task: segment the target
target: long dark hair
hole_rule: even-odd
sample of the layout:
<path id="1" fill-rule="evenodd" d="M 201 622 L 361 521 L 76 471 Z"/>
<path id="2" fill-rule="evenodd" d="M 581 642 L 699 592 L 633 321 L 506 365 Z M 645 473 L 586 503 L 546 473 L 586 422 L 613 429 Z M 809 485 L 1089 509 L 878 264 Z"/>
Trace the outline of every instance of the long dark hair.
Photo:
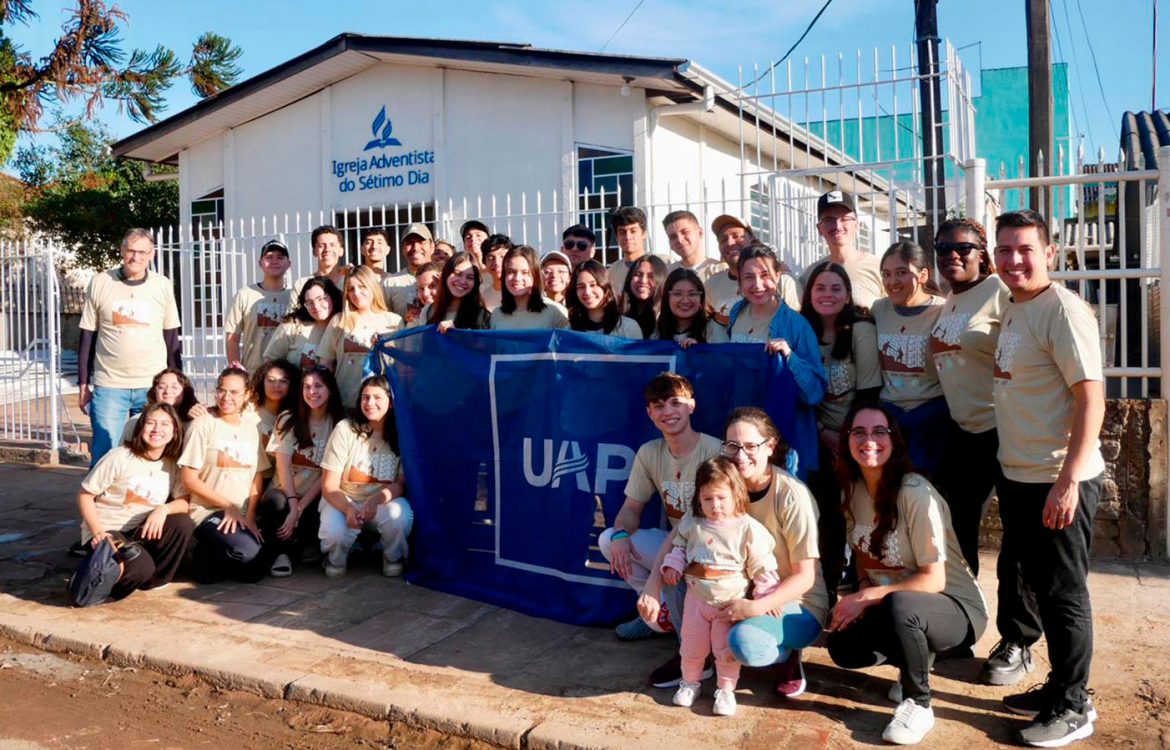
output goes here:
<path id="1" fill-rule="evenodd" d="M 341 311 L 342 305 L 342 293 L 328 277 L 318 277 L 314 276 L 305 282 L 300 291 L 295 305 L 284 318 L 285 321 L 297 321 L 311 324 L 317 322 L 310 314 L 305 304 L 305 299 L 307 292 L 314 288 L 320 287 L 329 298 L 331 303 L 331 316 L 337 315 Z"/>
<path id="2" fill-rule="evenodd" d="M 849 299 L 846 305 L 836 317 L 834 324 L 835 336 L 830 356 L 836 361 L 846 361 L 851 359 L 853 348 L 852 336 L 855 323 L 862 321 L 872 321 L 867 310 L 854 305 L 852 283 L 844 267 L 830 260 L 827 260 L 814 266 L 807 280 L 801 302 L 801 314 L 810 324 L 816 336 L 818 343 L 823 342 L 825 332 L 820 314 L 813 308 L 812 299 L 813 288 L 816 280 L 822 274 L 833 273 L 842 280 Z"/>
<path id="3" fill-rule="evenodd" d="M 269 360 L 259 367 L 252 376 L 250 386 L 252 403 L 259 410 L 263 408 L 266 400 L 264 388 L 267 374 L 273 370 L 279 370 L 284 372 L 289 382 L 288 389 L 276 411 L 278 415 L 282 412 L 292 410 L 300 397 L 299 388 L 300 383 L 298 371 L 290 364 L 283 360 Z"/>
<path id="4" fill-rule="evenodd" d="M 190 412 L 193 407 L 199 404 L 193 385 L 189 378 L 178 368 L 169 367 L 156 374 L 152 380 L 151 387 L 147 395 L 147 405 L 158 403 L 156 390 L 162 378 L 166 375 L 174 375 L 182 388 L 182 393 L 179 403 L 173 407 L 178 416 L 182 421 L 181 425 L 190 421 Z"/>
<path id="5" fill-rule="evenodd" d="M 509 249 L 502 260 L 502 272 L 506 277 L 506 267 L 509 260 L 516 258 L 523 258 L 528 264 L 533 281 L 533 285 L 527 302 L 526 309 L 531 312 L 538 313 L 544 310 L 546 305 L 543 296 L 543 284 L 540 266 L 536 251 L 533 247 L 526 245 L 518 245 Z M 508 288 L 506 282 L 501 279 L 501 303 L 500 308 L 503 313 L 512 314 L 516 309 L 516 301 L 514 296 Z"/>
<path id="6" fill-rule="evenodd" d="M 685 333 L 700 343 L 706 343 L 708 316 L 706 310 L 706 294 L 704 285 L 700 277 L 692 270 L 680 267 L 670 273 L 662 287 L 662 295 L 666 300 L 659 315 L 657 326 L 658 335 L 661 340 L 672 340 L 675 335 Z M 678 321 L 670 307 L 669 294 L 680 282 L 689 282 L 698 290 L 700 297 L 700 305 L 691 322 L 690 328 L 686 331 L 679 330 Z"/>
<path id="7" fill-rule="evenodd" d="M 881 264 L 884 264 L 885 260 L 891 257 L 895 257 L 920 271 L 924 269 L 930 271 L 932 264 L 923 248 L 916 243 L 906 240 L 901 240 L 891 245 L 881 257 Z M 924 290 L 931 295 L 941 295 L 941 289 L 931 274 L 928 273 L 926 282 L 922 285 Z"/>
<path id="8" fill-rule="evenodd" d="M 898 525 L 897 500 L 905 477 L 915 471 L 910 459 L 906 441 L 895 416 L 884 404 L 876 401 L 855 403 L 849 411 L 839 436 L 839 448 L 835 466 L 841 486 L 844 490 L 842 497 L 842 512 L 852 517 L 850 503 L 858 482 L 863 482 L 860 467 L 850 452 L 850 433 L 858 412 L 870 410 L 882 413 L 886 418 L 891 446 L 890 457 L 883 466 L 876 494 L 873 498 L 877 522 L 870 538 L 870 551 L 875 558 L 881 558 L 885 540 Z"/>
<path id="9" fill-rule="evenodd" d="M 620 300 L 619 312 L 635 320 L 642 330 L 644 338 L 650 338 L 655 329 L 658 316 L 662 307 L 663 288 L 667 274 L 667 266 L 659 257 L 647 254 L 638 259 L 629 269 L 624 282 Z M 655 285 L 654 295 L 648 300 L 641 300 L 632 293 L 632 285 L 638 268 L 644 264 L 650 264 Z"/>
<path id="10" fill-rule="evenodd" d="M 326 406 L 326 412 L 335 427 L 345 416 L 346 412 L 335 376 L 330 369 L 322 365 L 314 365 L 304 369 L 301 374 L 302 391 L 298 393 L 295 407 L 281 413 L 274 428 L 274 433 L 281 439 L 291 428 L 298 448 L 307 448 L 313 445 L 310 426 L 311 409 L 306 403 L 303 396 L 303 385 L 309 376 L 319 378 L 326 387 L 329 394 Z"/>
<path id="11" fill-rule="evenodd" d="M 460 329 L 482 329 L 483 313 L 485 309 L 480 289 L 481 281 L 481 272 L 471 255 L 465 252 L 460 252 L 452 256 L 443 267 L 438 292 L 427 323 L 436 325 L 444 320 L 448 310 L 455 298 L 449 291 L 447 283 L 455 268 L 461 263 L 466 262 L 470 264 L 474 274 L 474 288 L 459 302 L 454 321 L 454 327 Z"/>
<path id="12" fill-rule="evenodd" d="M 147 418 L 156 411 L 163 411 L 172 421 L 174 427 L 172 437 L 161 454 L 160 459 L 178 460 L 182 451 L 184 433 L 182 423 L 176 410 L 169 404 L 156 402 L 147 404 L 139 416 L 131 435 L 123 444 L 127 448 L 138 458 L 146 458 L 146 454 L 149 448 L 146 444 L 144 436 Z"/>
<path id="13" fill-rule="evenodd" d="M 375 387 L 384 390 L 390 398 L 390 408 L 383 420 L 382 436 L 395 454 L 400 454 L 399 443 L 394 410 L 394 401 L 391 387 L 387 379 L 381 375 L 372 375 L 363 381 L 360 388 L 358 402 L 350 413 L 350 417 L 352 428 L 356 434 L 367 437 L 373 434 L 369 419 L 365 416 L 360 407 L 361 392 L 368 387 Z"/>
<path id="14" fill-rule="evenodd" d="M 601 263 L 591 258 L 581 263 L 573 272 L 566 296 L 570 324 L 573 330 L 587 331 L 590 320 L 588 311 L 578 297 L 576 290 L 578 279 L 582 273 L 589 273 L 604 290 L 602 305 L 604 311 L 602 325 L 604 333 L 611 333 L 619 323 L 621 317 L 608 273 Z"/>

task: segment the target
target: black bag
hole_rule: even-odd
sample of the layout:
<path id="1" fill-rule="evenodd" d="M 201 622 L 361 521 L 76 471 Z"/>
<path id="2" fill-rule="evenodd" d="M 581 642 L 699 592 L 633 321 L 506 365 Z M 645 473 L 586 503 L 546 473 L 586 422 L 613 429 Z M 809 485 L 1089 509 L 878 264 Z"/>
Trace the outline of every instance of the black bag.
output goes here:
<path id="1" fill-rule="evenodd" d="M 112 532 L 92 552 L 83 559 L 69 581 L 68 588 L 71 606 L 86 607 L 102 603 L 108 599 L 114 586 L 122 575 L 124 563 L 134 559 L 145 550 L 136 542 L 130 542 L 119 532 Z"/>

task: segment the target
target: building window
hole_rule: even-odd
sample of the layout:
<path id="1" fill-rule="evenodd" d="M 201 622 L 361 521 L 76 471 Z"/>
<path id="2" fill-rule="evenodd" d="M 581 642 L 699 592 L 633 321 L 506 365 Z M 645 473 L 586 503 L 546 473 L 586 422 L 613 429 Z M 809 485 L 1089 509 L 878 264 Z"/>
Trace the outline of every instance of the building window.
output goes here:
<path id="1" fill-rule="evenodd" d="M 401 235 L 412 223 L 424 223 L 434 234 L 436 218 L 434 203 L 410 203 L 380 206 L 348 211 L 334 211 L 333 224 L 340 232 L 345 251 L 345 263 L 361 264 L 361 240 L 370 230 L 381 229 L 386 231 L 391 249 L 386 261 L 387 270 L 392 273 L 402 270 L 403 263 L 400 244 Z M 434 239 L 447 239 L 461 250 L 461 243 L 458 238 L 446 238 L 435 235 Z"/>
<path id="2" fill-rule="evenodd" d="M 223 258 L 222 247 L 224 212 L 224 191 L 220 189 L 191 202 L 192 258 L 194 281 L 192 288 L 192 297 L 197 327 L 221 328 L 224 310 L 228 304 L 228 300 L 216 300 L 216 293 L 223 290 Z"/>
<path id="3" fill-rule="evenodd" d="M 767 183 L 757 183 L 750 188 L 750 212 L 749 223 L 756 238 L 769 246 L 773 246 L 773 239 L 769 187 Z"/>
<path id="4" fill-rule="evenodd" d="M 577 145 L 577 164 L 580 222 L 591 228 L 598 236 L 597 246 L 603 263 L 608 264 L 617 260 L 620 255 L 616 238 L 609 232 L 608 217 L 612 210 L 623 205 L 632 205 L 634 198 L 633 152 L 592 146 Z"/>

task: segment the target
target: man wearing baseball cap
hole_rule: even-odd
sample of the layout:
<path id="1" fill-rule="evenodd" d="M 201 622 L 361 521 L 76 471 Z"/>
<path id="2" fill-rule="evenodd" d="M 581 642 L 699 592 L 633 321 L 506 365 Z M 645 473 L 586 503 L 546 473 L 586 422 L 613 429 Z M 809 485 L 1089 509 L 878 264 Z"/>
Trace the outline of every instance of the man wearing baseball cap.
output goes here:
<path id="1" fill-rule="evenodd" d="M 715 218 L 712 223 L 712 233 L 716 237 L 722 261 L 727 265 L 727 269 L 712 276 L 705 282 L 707 303 L 717 321 L 726 326 L 731 308 L 741 297 L 737 274 L 737 265 L 740 251 L 755 239 L 754 233 L 748 225 L 737 217 L 725 214 Z M 777 294 L 783 302 L 795 311 L 800 310 L 800 296 L 795 279 L 784 272 L 777 281 Z"/>
<path id="2" fill-rule="evenodd" d="M 285 285 L 285 275 L 290 266 L 289 251 L 282 241 L 273 238 L 260 248 L 258 264 L 263 274 L 259 282 L 243 287 L 236 293 L 224 323 L 228 364 L 239 365 L 251 373 L 263 364 L 263 350 L 290 307 L 291 292 Z"/>
<path id="3" fill-rule="evenodd" d="M 593 259 L 595 254 L 596 234 L 588 226 L 581 224 L 576 224 L 564 230 L 562 236 L 562 252 L 568 256 L 574 269 L 586 260 Z"/>
<path id="4" fill-rule="evenodd" d="M 483 242 L 491 235 L 491 231 L 486 224 L 476 219 L 472 219 L 465 222 L 460 229 L 460 235 L 463 245 L 464 251 L 471 255 L 479 265 L 483 263 L 480 249 Z"/>
<path id="5" fill-rule="evenodd" d="M 828 245 L 829 255 L 803 269 L 800 285 L 805 286 L 812 269 L 825 260 L 830 260 L 844 267 L 852 285 L 854 304 L 869 308 L 877 298 L 886 296 L 881 280 L 880 261 L 875 255 L 860 251 L 857 247 L 857 225 L 856 202 L 853 196 L 838 190 L 833 190 L 822 195 L 817 202 L 818 232 Z"/>
<path id="6" fill-rule="evenodd" d="M 541 269 L 544 291 L 547 298 L 563 306 L 566 304 L 566 294 L 571 275 L 572 265 L 569 257 L 559 250 L 552 250 L 541 259 Z"/>
<path id="7" fill-rule="evenodd" d="M 426 225 L 421 223 L 413 223 L 401 235 L 400 246 L 405 268 L 397 273 L 385 276 L 382 283 L 387 307 L 396 314 L 405 316 L 407 308 L 415 299 L 417 292 L 416 276 L 417 270 L 431 260 L 434 250 L 434 243 L 432 233 Z"/>

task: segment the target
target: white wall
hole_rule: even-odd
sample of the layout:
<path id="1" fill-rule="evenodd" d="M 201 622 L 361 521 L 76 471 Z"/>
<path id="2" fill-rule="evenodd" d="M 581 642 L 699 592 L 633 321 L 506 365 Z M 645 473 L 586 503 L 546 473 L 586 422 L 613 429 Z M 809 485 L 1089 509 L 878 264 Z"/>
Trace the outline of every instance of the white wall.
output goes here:
<path id="1" fill-rule="evenodd" d="M 321 160 L 317 123 L 319 106 L 315 97 L 309 97 L 230 131 L 232 154 L 234 158 L 234 192 L 225 187 L 225 219 L 230 220 L 274 215 L 319 205 L 321 201 L 321 182 L 316 176 Z"/>

